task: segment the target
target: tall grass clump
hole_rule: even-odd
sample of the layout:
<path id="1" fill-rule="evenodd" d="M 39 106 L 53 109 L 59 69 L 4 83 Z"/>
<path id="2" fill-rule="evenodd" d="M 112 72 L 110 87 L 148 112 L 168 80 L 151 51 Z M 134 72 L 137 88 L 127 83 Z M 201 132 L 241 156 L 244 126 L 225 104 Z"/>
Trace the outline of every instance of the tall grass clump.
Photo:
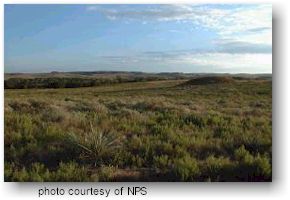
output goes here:
<path id="1" fill-rule="evenodd" d="M 71 134 L 71 138 L 74 143 L 81 149 L 81 159 L 91 162 L 95 166 L 99 166 L 104 163 L 109 162 L 113 159 L 114 155 L 116 152 L 120 147 L 121 142 L 119 137 L 114 133 L 110 131 L 102 131 L 97 129 L 93 127 L 92 122 L 90 125 L 90 131 L 85 133 L 86 134 L 82 135 Z"/>

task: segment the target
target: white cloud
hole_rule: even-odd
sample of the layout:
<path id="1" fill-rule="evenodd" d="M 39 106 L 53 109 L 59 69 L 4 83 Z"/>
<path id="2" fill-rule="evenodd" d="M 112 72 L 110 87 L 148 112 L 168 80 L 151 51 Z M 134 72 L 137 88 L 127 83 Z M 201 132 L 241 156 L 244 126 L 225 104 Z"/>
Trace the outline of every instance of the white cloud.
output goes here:
<path id="1" fill-rule="evenodd" d="M 226 71 L 239 72 L 263 72 L 267 73 L 271 72 L 272 59 L 271 55 L 265 54 L 237 54 L 217 53 L 207 53 L 203 54 L 184 55 L 170 61 L 179 64 L 191 64 L 197 66 L 201 66 L 206 67 L 210 66 L 216 68 L 222 72 Z"/>
<path id="2" fill-rule="evenodd" d="M 93 11 L 98 10 L 98 6 L 87 6 L 86 9 L 88 11 Z"/>
<path id="3" fill-rule="evenodd" d="M 88 11 L 97 11 L 103 14 L 110 20 L 140 21 L 140 23 L 163 22 L 190 23 L 193 27 L 189 31 L 201 29 L 207 29 L 217 33 L 218 39 L 212 41 L 213 47 L 210 49 L 199 50 L 199 49 L 165 52 L 149 52 L 124 58 L 114 58 L 114 62 L 117 63 L 122 59 L 122 63 L 131 64 L 149 64 L 175 66 L 180 66 L 185 65 L 189 67 L 193 67 L 200 66 L 205 68 L 210 67 L 217 71 L 242 72 L 264 72 L 271 73 L 272 63 L 272 6 L 267 4 L 265 5 L 246 5 L 231 7 L 211 5 L 184 5 L 176 4 L 174 5 L 162 5 L 150 7 L 140 7 L 140 9 L 133 9 L 129 7 L 115 10 L 104 7 L 87 8 Z M 180 30 L 171 29 L 167 31 L 173 33 Z M 108 62 L 113 62 L 111 58 Z"/>
<path id="4" fill-rule="evenodd" d="M 218 72 L 241 73 L 271 73 L 272 59 L 271 54 L 253 53 L 255 54 L 237 54 L 214 52 L 205 52 L 201 53 L 193 52 L 177 52 L 161 53 L 147 52 L 147 53 L 131 55 L 132 56 L 107 56 L 99 57 L 97 61 L 107 65 L 115 65 L 134 66 L 132 67 L 141 66 L 149 67 L 156 66 L 166 66 L 166 67 L 178 70 L 181 67 L 186 67 L 187 72 L 193 72 L 197 70 L 197 69 L 202 72 L 205 69 L 211 69 L 212 72 Z"/>
<path id="5" fill-rule="evenodd" d="M 197 26 L 216 31 L 217 34 L 219 34 L 221 38 L 227 39 L 229 38 L 233 40 L 244 42 L 250 42 L 272 44 L 272 6 L 267 4 L 257 5 L 247 5 L 229 9 L 212 5 L 190 5 L 174 4 L 172 5 L 160 5 L 157 7 L 147 7 L 140 9 L 123 8 L 118 10 L 99 6 L 88 6 L 87 11 L 97 11 L 103 13 L 108 19 L 113 20 L 121 19 L 132 20 L 140 20 L 148 22 L 151 21 L 157 21 L 161 22 L 166 21 L 171 21 L 192 23 L 195 29 Z"/>
<path id="6" fill-rule="evenodd" d="M 215 47 L 215 52 L 223 53 L 240 54 L 251 54 L 261 53 L 268 54 L 272 54 L 272 45 L 265 43 L 255 43 L 244 41 L 232 39 L 220 39 L 213 41 L 213 43 Z"/>

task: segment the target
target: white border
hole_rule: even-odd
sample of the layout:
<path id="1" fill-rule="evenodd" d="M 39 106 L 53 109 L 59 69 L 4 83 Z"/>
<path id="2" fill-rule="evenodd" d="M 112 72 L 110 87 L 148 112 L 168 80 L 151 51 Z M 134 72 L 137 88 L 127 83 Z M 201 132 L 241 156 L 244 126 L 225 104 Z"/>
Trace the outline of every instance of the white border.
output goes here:
<path id="1" fill-rule="evenodd" d="M 2 0 L 0 9 L 1 21 L 0 20 L 2 46 L 0 54 L 1 64 L 1 81 L 0 79 L 1 101 L 0 109 L 1 115 L 0 119 L 1 141 L 1 159 L 0 178 L 1 182 L 0 189 L 0 193 L 1 199 L 39 199 L 37 194 L 38 188 L 45 187 L 92 187 L 110 187 L 114 188 L 122 186 L 134 185 L 135 186 L 144 186 L 148 187 L 148 195 L 144 196 L 130 197 L 126 196 L 105 198 L 108 199 L 157 199 L 164 198 L 169 199 L 175 199 L 179 197 L 183 199 L 224 199 L 236 200 L 255 199 L 289 199 L 290 195 L 289 173 L 290 167 L 289 163 L 290 157 L 289 153 L 290 145 L 290 127 L 289 104 L 290 100 L 289 95 L 290 90 L 289 85 L 290 79 L 289 66 L 289 37 L 290 33 L 289 28 L 290 23 L 289 4 L 290 1 L 284 0 L 261 1 L 263 0 L 241 1 L 228 0 L 216 1 L 210 0 L 204 1 L 182 0 L 178 1 L 168 0 L 143 1 L 131 0 L 87 0 L 83 1 L 77 0 L 52 0 L 48 1 Z M 3 170 L 4 128 L 3 116 L 4 110 L 4 88 L 3 84 L 4 80 L 4 29 L 4 4 L 11 4 L 15 3 L 32 3 L 39 4 L 52 3 L 73 4 L 116 3 L 214 3 L 273 3 L 273 104 L 273 183 L 129 183 L 34 183 L 4 183 Z M 86 198 L 102 199 L 98 195 L 94 197 L 84 197 Z M 46 199 L 57 198 L 47 196 L 41 199 Z"/>

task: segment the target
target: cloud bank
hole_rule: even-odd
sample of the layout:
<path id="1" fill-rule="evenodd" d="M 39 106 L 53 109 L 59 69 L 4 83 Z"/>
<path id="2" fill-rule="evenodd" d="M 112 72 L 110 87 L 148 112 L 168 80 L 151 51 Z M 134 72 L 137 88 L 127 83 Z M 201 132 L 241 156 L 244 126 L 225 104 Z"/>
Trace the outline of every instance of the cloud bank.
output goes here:
<path id="1" fill-rule="evenodd" d="M 103 57 L 102 60 L 110 60 L 112 62 L 118 62 L 136 64 L 144 62 L 151 63 L 165 63 L 169 65 L 177 64 L 182 65 L 208 67 L 222 70 L 231 69 L 232 71 L 243 72 L 255 68 L 262 72 L 271 72 L 272 64 L 272 6 L 267 4 L 259 5 L 183 5 L 176 4 L 172 5 L 163 5 L 143 7 L 140 10 L 129 6 L 118 9 L 99 6 L 88 6 L 86 11 L 93 12 L 98 12 L 104 15 L 108 20 L 132 22 L 153 23 L 171 22 L 180 23 L 189 23 L 195 29 L 203 28 L 213 31 L 218 35 L 217 39 L 211 41 L 213 47 L 202 49 L 186 49 L 178 51 L 143 52 L 133 56 L 127 56 Z M 169 30 L 171 33 L 177 32 L 180 30 Z"/>
<path id="2" fill-rule="evenodd" d="M 164 71 L 199 72 L 231 72 L 272 73 L 272 6 L 267 4 L 202 4 L 184 5 L 180 4 L 166 5 L 149 4 L 139 5 L 102 5 L 73 5 L 61 6 L 55 5 L 49 8 L 58 10 L 58 15 L 52 16 L 45 5 L 38 8 L 20 5 L 12 7 L 18 12 L 5 12 L 5 68 L 12 71 L 55 70 L 121 70 L 157 72 Z M 26 25 L 27 20 L 24 15 L 32 19 L 42 19 Z M 43 12 L 32 12 L 33 9 L 43 9 Z M 43 31 L 34 31 L 39 28 Z"/>

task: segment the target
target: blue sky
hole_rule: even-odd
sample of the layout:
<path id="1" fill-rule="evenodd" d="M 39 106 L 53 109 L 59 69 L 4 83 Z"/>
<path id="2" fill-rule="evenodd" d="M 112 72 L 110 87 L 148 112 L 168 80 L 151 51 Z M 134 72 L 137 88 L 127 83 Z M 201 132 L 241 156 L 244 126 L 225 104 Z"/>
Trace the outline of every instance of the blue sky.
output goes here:
<path id="1" fill-rule="evenodd" d="M 191 5 L 187 4 L 161 5 L 147 4 L 149 5 L 5 5 L 5 26 L 4 30 L 5 38 L 5 47 L 4 54 L 5 72 L 39 72 L 62 71 L 95 71 L 99 70 L 120 71 L 169 72 L 187 72 L 272 73 L 272 5 L 245 5 L 237 4 L 231 5 L 197 4 Z"/>

